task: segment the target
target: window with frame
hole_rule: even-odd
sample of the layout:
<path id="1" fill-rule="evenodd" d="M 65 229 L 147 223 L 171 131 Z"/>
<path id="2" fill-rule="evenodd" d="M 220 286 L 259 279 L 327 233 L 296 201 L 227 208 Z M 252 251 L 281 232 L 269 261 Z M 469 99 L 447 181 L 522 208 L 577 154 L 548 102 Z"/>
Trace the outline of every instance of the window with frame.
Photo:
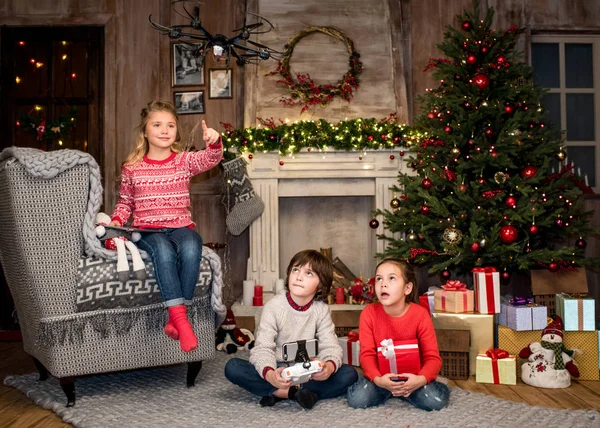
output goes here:
<path id="1" fill-rule="evenodd" d="M 534 73 L 534 82 L 548 90 L 543 101 L 549 121 L 565 132 L 566 142 L 567 162 L 574 164 L 575 172 L 584 178 L 589 186 L 597 193 L 600 188 L 597 177 L 600 170 L 598 127 L 600 123 L 600 36 L 581 35 L 532 35 L 530 60 Z"/>

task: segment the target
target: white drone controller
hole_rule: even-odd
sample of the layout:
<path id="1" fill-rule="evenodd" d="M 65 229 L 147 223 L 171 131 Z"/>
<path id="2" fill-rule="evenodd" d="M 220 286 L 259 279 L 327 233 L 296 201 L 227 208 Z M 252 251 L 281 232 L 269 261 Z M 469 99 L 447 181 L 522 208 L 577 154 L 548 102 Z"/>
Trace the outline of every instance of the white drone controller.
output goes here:
<path id="1" fill-rule="evenodd" d="M 286 368 L 282 371 L 282 377 L 287 380 L 292 380 L 292 385 L 296 385 L 308 382 L 311 378 L 312 374 L 322 371 L 323 367 L 323 362 L 316 360 L 304 363 L 300 362 L 290 367 Z"/>

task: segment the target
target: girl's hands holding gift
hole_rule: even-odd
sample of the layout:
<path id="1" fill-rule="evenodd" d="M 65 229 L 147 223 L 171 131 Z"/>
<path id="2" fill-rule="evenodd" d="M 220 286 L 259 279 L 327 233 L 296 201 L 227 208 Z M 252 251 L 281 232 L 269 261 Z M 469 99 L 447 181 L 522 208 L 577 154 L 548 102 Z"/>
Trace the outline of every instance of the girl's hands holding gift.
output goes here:
<path id="1" fill-rule="evenodd" d="M 401 392 L 398 396 L 406 397 L 410 396 L 411 393 L 427 384 L 427 380 L 425 376 L 408 373 L 397 374 L 397 378 L 406 379 L 406 381 L 402 382 L 396 382 L 402 384 Z"/>
<path id="2" fill-rule="evenodd" d="M 335 371 L 335 369 L 334 364 L 330 361 L 328 361 L 323 364 L 323 369 L 319 372 L 312 374 L 311 379 L 311 380 L 320 381 L 324 381 L 330 377 Z"/>
<path id="3" fill-rule="evenodd" d="M 270 384 L 279 389 L 287 389 L 291 386 L 292 382 L 291 380 L 287 380 L 282 377 L 282 371 L 286 368 L 282 366 L 274 370 L 270 370 L 266 373 L 265 378 Z"/>

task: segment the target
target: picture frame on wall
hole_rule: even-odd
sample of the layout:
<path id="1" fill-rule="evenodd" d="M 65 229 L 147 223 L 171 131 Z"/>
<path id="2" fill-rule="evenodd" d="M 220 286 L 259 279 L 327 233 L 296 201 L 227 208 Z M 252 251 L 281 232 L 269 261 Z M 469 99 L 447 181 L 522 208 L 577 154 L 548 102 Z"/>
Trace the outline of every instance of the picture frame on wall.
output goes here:
<path id="1" fill-rule="evenodd" d="M 172 87 L 183 86 L 197 86 L 205 84 L 204 71 L 204 66 L 199 57 L 194 57 L 194 52 L 200 44 L 173 43 L 172 46 Z"/>
<path id="2" fill-rule="evenodd" d="M 174 102 L 177 114 L 204 114 L 205 110 L 204 93 L 206 91 L 200 90 L 202 91 L 196 91 L 174 92 Z"/>
<path id="3" fill-rule="evenodd" d="M 209 69 L 209 99 L 232 99 L 232 69 Z"/>

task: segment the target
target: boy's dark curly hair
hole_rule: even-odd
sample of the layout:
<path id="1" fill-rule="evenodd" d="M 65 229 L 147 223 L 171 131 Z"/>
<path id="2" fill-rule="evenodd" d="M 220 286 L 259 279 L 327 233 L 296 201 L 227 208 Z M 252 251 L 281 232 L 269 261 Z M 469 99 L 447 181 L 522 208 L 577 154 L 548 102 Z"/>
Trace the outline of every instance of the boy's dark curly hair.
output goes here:
<path id="1" fill-rule="evenodd" d="M 322 300 L 326 301 L 333 281 L 333 266 L 331 262 L 326 256 L 315 250 L 303 250 L 294 255 L 287 268 L 285 283 L 285 289 L 289 291 L 288 279 L 291 272 L 294 267 L 300 267 L 308 264 L 314 273 L 316 273 L 319 279 L 319 283 L 314 300 Z"/>

